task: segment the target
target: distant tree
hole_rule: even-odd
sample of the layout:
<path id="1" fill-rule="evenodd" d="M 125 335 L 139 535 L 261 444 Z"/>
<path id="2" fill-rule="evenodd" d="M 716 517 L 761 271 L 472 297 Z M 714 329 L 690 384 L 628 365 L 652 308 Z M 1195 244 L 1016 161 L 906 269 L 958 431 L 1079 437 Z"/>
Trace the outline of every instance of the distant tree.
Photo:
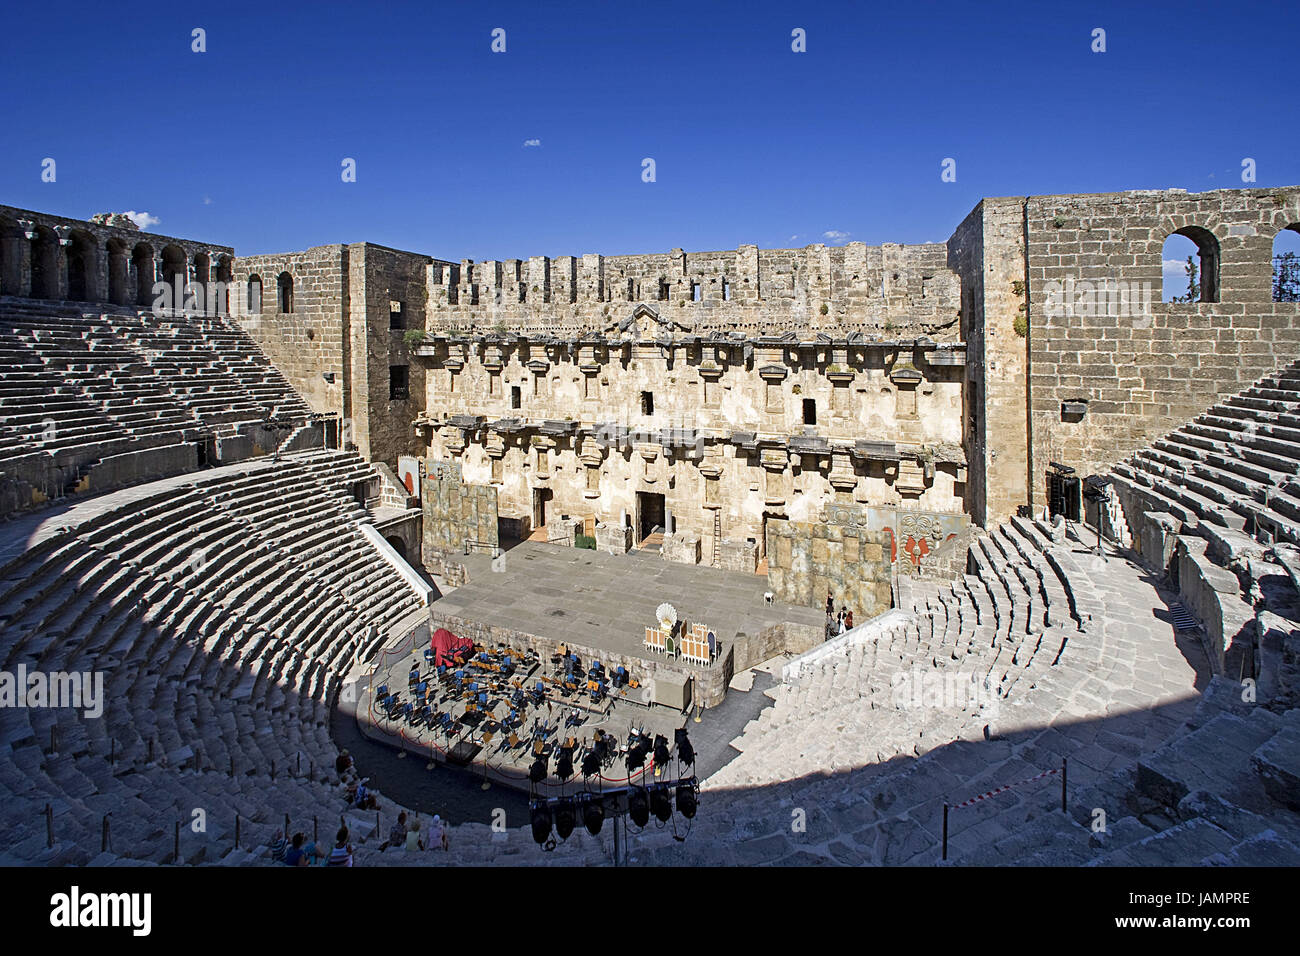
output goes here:
<path id="1" fill-rule="evenodd" d="M 1295 302 L 1300 301 L 1300 257 L 1294 252 L 1286 252 L 1274 257 L 1273 288 L 1273 300 L 1279 302 Z"/>
<path id="2" fill-rule="evenodd" d="M 1194 303 L 1200 300 L 1200 288 L 1196 256 L 1189 255 L 1186 261 L 1185 270 L 1188 282 L 1186 295 L 1182 296 L 1174 296 L 1171 301 L 1181 303 Z"/>

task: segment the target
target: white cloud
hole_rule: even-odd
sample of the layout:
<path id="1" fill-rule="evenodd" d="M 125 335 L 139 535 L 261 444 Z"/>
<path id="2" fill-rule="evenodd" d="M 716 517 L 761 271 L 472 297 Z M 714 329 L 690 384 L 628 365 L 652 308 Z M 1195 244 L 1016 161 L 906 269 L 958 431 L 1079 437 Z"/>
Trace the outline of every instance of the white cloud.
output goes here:
<path id="1" fill-rule="evenodd" d="M 540 139 L 529 139 L 524 141 L 523 145 L 525 148 L 534 147 L 540 147 Z"/>
<path id="2" fill-rule="evenodd" d="M 1186 264 L 1185 260 L 1180 260 L 1164 259 L 1162 262 L 1162 271 L 1164 275 L 1183 275 L 1186 271 Z"/>
<path id="3" fill-rule="evenodd" d="M 214 202 L 209 196 L 205 196 L 203 200 L 203 205 L 210 205 Z"/>
<path id="4" fill-rule="evenodd" d="M 124 214 L 134 222 L 142 230 L 147 230 L 154 226 L 159 225 L 161 220 L 146 212 L 137 212 L 133 210 L 128 210 Z"/>
<path id="5" fill-rule="evenodd" d="M 846 241 L 850 238 L 850 233 L 838 230 L 827 230 L 822 235 L 823 238 L 832 243 L 842 243 Z"/>

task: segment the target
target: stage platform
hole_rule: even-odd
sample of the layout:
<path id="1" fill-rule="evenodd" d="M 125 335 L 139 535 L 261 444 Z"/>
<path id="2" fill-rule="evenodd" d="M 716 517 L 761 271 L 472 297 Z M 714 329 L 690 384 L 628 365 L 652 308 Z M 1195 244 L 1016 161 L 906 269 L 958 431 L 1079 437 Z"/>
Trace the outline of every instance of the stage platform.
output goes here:
<path id="1" fill-rule="evenodd" d="M 761 576 L 668 562 L 655 553 L 639 552 L 618 555 L 525 541 L 495 559 L 479 554 L 456 558 L 467 567 L 468 582 L 430 605 L 432 622 L 481 643 L 525 641 L 551 650 L 561 642 L 624 664 L 634 673 L 667 669 L 696 677 L 695 699 L 707 705 L 719 703 L 734 669 L 745 669 L 788 649 L 799 653 L 823 640 L 825 617 L 820 609 L 764 602 L 767 580 Z M 664 601 L 674 606 L 682 620 L 701 623 L 716 632 L 723 649 L 708 667 L 667 660 L 644 646 L 645 627 L 655 625 L 655 609 Z"/>
<path id="2" fill-rule="evenodd" d="M 765 577 L 666 562 L 656 553 L 612 555 L 536 542 L 521 542 L 498 559 L 479 554 L 456 558 L 465 565 L 468 581 L 429 606 L 430 629 L 443 627 L 487 650 L 505 649 L 518 661 L 529 650 L 535 652 L 535 663 L 498 682 L 485 721 L 465 717 L 465 701 L 446 686 L 430 681 L 436 697 L 430 705 L 457 720 L 457 734 L 386 715 L 376 701 L 380 686 L 405 695 L 412 666 L 429 672 L 423 656 L 431 631 L 423 628 L 387 645 L 356 690 L 358 724 L 366 735 L 431 761 L 461 765 L 495 782 L 528 790 L 527 770 L 534 760 L 532 727 L 539 718 L 547 724 L 546 745 L 553 750 L 570 734 L 578 741 L 577 762 L 599 728 L 625 744 L 633 727 L 674 740 L 674 730 L 686 724 L 696 705 L 718 706 L 734 673 L 785 652 L 800 653 L 824 639 L 824 615 L 821 610 L 765 602 Z M 719 636 L 718 652 L 707 665 L 651 651 L 644 644 L 646 626 L 655 626 L 655 609 L 664 601 L 675 606 L 680 619 L 705 625 Z M 560 646 L 580 657 L 584 668 L 599 659 L 609 674 L 622 665 L 638 683 L 593 704 L 583 690 L 563 697 L 553 658 Z M 533 688 L 539 679 L 545 682 L 547 702 L 527 708 L 517 734 L 522 744 L 501 749 L 509 729 L 498 728 L 484 748 L 482 723 L 503 721 L 511 709 L 508 699 L 514 687 Z M 610 786 L 629 782 L 621 760 L 605 770 L 603 784 Z M 562 790 L 552 758 L 544 791 Z M 656 702 L 674 696 L 664 688 L 686 691 L 675 707 Z M 566 727 L 565 716 L 575 709 L 581 712 L 581 723 Z M 581 777 L 568 781 L 570 791 Z"/>

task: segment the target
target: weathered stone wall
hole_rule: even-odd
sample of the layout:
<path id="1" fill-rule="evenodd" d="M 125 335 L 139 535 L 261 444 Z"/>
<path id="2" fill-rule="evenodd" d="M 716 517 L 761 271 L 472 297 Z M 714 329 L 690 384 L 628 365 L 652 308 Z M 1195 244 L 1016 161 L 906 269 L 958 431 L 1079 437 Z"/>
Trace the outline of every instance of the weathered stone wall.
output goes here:
<path id="1" fill-rule="evenodd" d="M 350 411 L 357 446 L 367 448 L 367 457 L 396 464 L 397 457 L 406 454 L 423 454 L 424 448 L 411 424 L 425 409 L 426 387 L 424 366 L 413 360 L 406 333 L 425 330 L 426 270 L 433 259 L 363 242 L 348 247 L 352 287 L 349 320 L 353 393 Z M 407 368 L 408 384 L 405 393 L 392 390 L 392 366 Z M 395 312 L 401 319 L 394 323 Z"/>
<path id="2" fill-rule="evenodd" d="M 230 304 L 232 317 L 247 331 L 317 413 L 345 416 L 345 369 L 343 349 L 344 311 L 349 300 L 346 248 L 337 244 L 312 248 L 302 252 L 235 258 L 233 269 L 235 287 Z M 292 312 L 278 312 L 277 278 L 285 272 L 293 278 Z M 256 292 L 250 292 L 250 280 L 260 279 L 260 310 Z"/>
<path id="3" fill-rule="evenodd" d="M 426 556 L 434 552 L 463 552 L 467 539 L 485 548 L 497 547 L 497 490 L 490 486 L 466 484 L 453 472 L 449 470 L 425 475 L 422 494 L 423 526 L 423 551 Z M 425 560 L 426 565 L 434 566 L 431 557 Z"/>
<path id="4" fill-rule="evenodd" d="M 425 447 L 410 423 L 425 410 L 425 366 L 412 360 L 406 332 L 425 330 L 426 280 L 430 257 L 365 243 L 316 247 L 303 252 L 236 258 L 233 272 L 238 293 L 232 297 L 232 312 L 317 412 L 338 414 L 345 421 L 344 440 L 369 459 L 394 465 L 401 454 L 423 455 Z M 276 280 L 283 272 L 292 277 L 292 312 L 281 312 Z M 404 398 L 390 389 L 391 366 L 405 366 L 409 377 Z M 248 290 L 253 276 L 261 280 L 261 311 L 254 311 L 258 298 Z"/>
<path id="5" fill-rule="evenodd" d="M 1028 483 L 1028 419 L 1026 409 L 1028 358 L 1023 311 L 1025 271 L 1022 199 L 984 199 L 959 227 L 948 243 L 949 264 L 962 278 L 962 333 L 968 346 L 966 408 L 970 410 L 963 428 L 970 470 L 969 512 L 979 524 L 996 523 L 1026 501 Z"/>
<path id="6" fill-rule="evenodd" d="M 805 653 L 825 641 L 824 629 L 791 622 L 783 622 L 766 628 L 754 635 L 739 633 L 734 638 L 734 668 L 737 673 L 763 663 L 784 654 L 799 655 Z"/>
<path id="7" fill-rule="evenodd" d="M 746 573 L 756 573 L 758 560 L 758 546 L 756 542 L 745 540 L 722 540 L 720 550 L 720 567 L 724 570 Z"/>
<path id="8" fill-rule="evenodd" d="M 700 538 L 702 563 L 715 565 L 723 539 L 763 541 L 763 522 L 770 517 L 808 520 L 837 494 L 858 502 L 957 513 L 964 509 L 965 461 L 961 448 L 963 350 L 923 341 L 809 340 L 704 341 L 663 326 L 652 312 L 636 307 L 623 340 L 542 341 L 501 337 L 451 338 L 435 334 L 417 354 L 427 364 L 429 461 L 458 461 L 468 482 L 497 484 L 503 517 L 532 517 L 535 492 L 550 493 L 547 515 L 566 513 L 620 526 L 637 521 L 639 493 L 663 495 L 670 529 Z M 817 423 L 805 424 L 805 401 L 811 404 Z"/>
<path id="9" fill-rule="evenodd" d="M 762 250 L 746 245 L 734 251 L 686 253 L 679 249 L 656 255 L 550 257 L 430 265 L 430 324 L 440 328 L 508 329 L 515 332 L 567 334 L 603 328 L 634 303 L 652 302 L 691 330 L 775 334 L 790 330 L 824 331 L 833 335 L 847 328 L 885 337 L 925 335 L 950 342 L 957 334 L 958 282 L 946 265 L 946 250 L 942 244 L 866 246 L 856 242 L 835 248 L 818 244 L 799 249 Z"/>
<path id="10" fill-rule="evenodd" d="M 782 601 L 805 606 L 824 607 L 828 593 L 832 595 L 836 608 L 847 605 L 859 621 L 868 619 L 892 607 L 891 575 L 888 554 L 888 539 L 885 532 L 867 530 L 865 516 L 855 523 L 772 521 L 767 526 L 768 581 L 774 594 Z"/>
<path id="11" fill-rule="evenodd" d="M 1025 203 L 1031 353 L 1032 461 L 1029 470 L 1033 505 L 1046 505 L 1045 476 L 1050 460 L 1065 463 L 1086 474 L 1102 471 L 1270 371 L 1300 356 L 1300 304 L 1271 302 L 1272 252 L 1276 234 L 1300 221 L 1300 188 L 1220 190 L 1195 194 L 1174 190 L 1031 197 Z M 1174 231 L 1202 229 L 1219 251 L 1218 302 L 1161 303 L 1163 244 Z M 1149 290 L 1149 308 L 1136 308 L 1110 296 L 1102 309 L 1065 301 L 1064 311 L 1049 300 L 1050 284 L 1073 282 L 1077 299 L 1084 284 L 1123 283 L 1126 289 Z M 1062 402 L 1087 402 L 1083 417 L 1062 415 Z"/>

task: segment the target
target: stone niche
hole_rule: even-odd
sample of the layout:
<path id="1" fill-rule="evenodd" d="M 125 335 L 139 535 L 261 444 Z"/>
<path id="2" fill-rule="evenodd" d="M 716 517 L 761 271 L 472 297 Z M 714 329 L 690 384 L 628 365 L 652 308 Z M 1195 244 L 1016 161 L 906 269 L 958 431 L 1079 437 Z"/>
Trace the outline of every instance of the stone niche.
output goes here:
<path id="1" fill-rule="evenodd" d="M 865 520 L 851 525 L 773 520 L 767 526 L 768 583 L 780 600 L 796 605 L 824 607 L 828 591 L 832 596 L 837 608 L 845 604 L 854 611 L 856 621 L 862 622 L 892 607 L 890 556 L 887 532 L 867 530 Z"/>

